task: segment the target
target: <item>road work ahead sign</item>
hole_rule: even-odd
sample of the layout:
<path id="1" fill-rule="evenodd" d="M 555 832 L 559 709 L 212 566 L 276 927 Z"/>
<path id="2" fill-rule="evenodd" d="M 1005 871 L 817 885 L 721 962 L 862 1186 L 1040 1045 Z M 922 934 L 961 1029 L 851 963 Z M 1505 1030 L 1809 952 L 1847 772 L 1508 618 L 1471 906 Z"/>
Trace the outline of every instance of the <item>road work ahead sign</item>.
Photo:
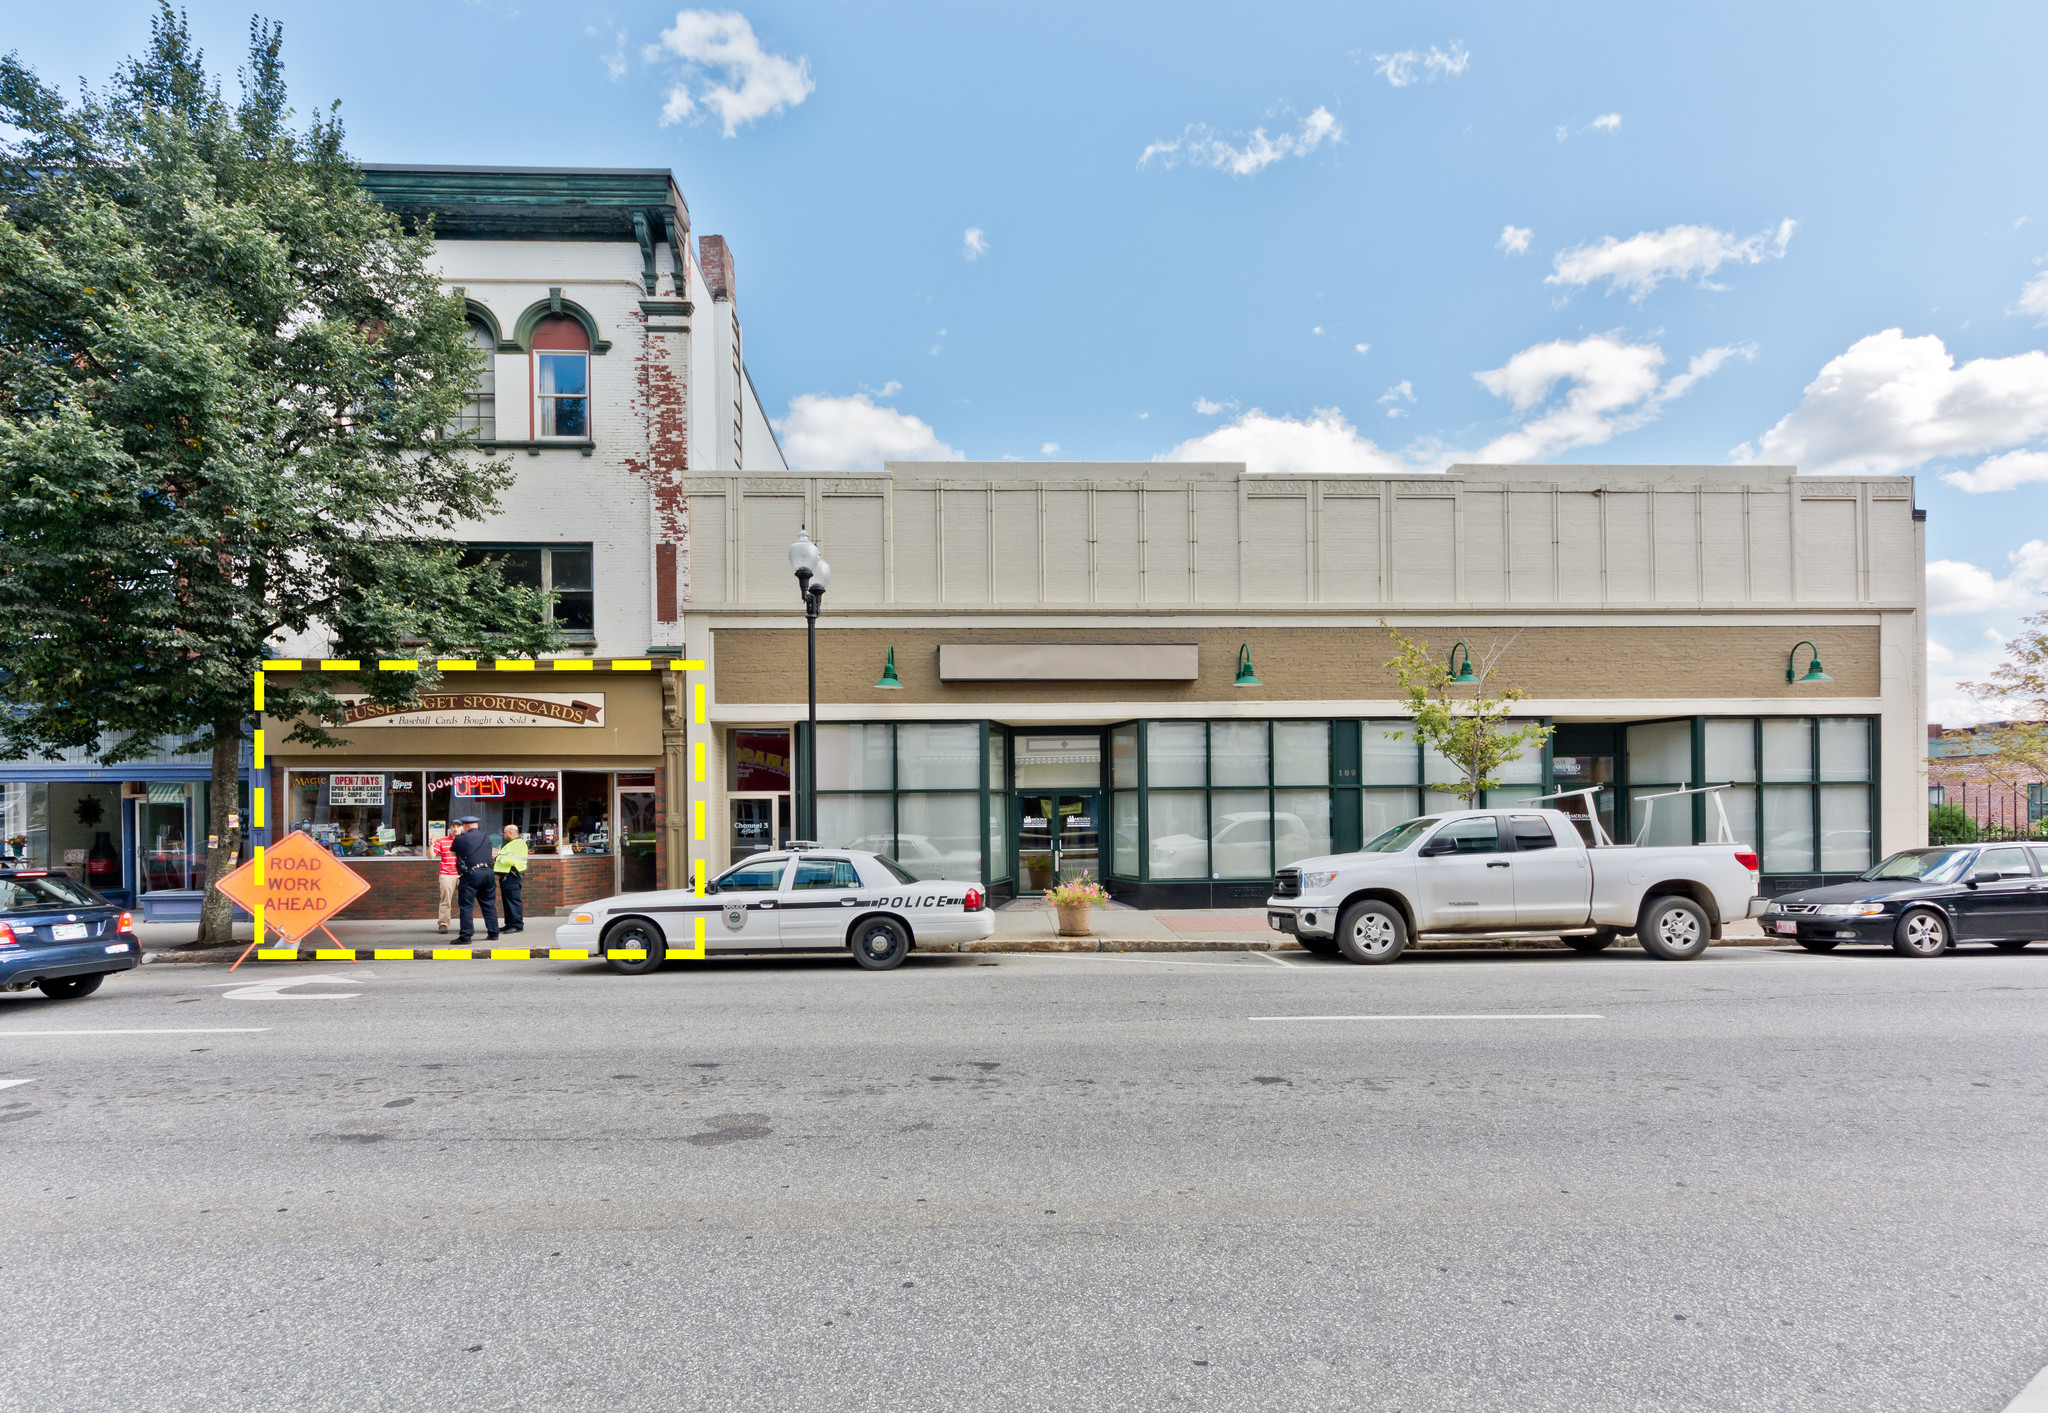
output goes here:
<path id="1" fill-rule="evenodd" d="M 367 890 L 368 883 L 304 832 L 294 832 L 221 880 L 221 891 L 283 938 L 293 942 L 315 930 Z"/>

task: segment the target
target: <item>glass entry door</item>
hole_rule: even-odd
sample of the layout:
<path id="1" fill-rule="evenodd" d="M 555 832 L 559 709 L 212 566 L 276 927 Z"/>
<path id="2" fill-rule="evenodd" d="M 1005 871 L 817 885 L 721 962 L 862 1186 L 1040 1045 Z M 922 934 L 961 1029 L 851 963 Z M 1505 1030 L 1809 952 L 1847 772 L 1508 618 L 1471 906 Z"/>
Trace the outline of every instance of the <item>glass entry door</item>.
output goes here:
<path id="1" fill-rule="evenodd" d="M 750 855 L 781 848 L 791 832 L 791 796 L 786 793 L 764 793 L 729 797 L 730 825 L 729 843 L 731 860 L 735 862 Z"/>
<path id="2" fill-rule="evenodd" d="M 652 891 L 660 886 L 657 874 L 655 790 L 623 787 L 618 790 L 617 829 L 619 857 L 618 892 Z"/>
<path id="3" fill-rule="evenodd" d="M 1102 878 L 1096 794 L 1091 792 L 1019 796 L 1018 862 L 1020 891 L 1040 892 L 1056 883 Z"/>

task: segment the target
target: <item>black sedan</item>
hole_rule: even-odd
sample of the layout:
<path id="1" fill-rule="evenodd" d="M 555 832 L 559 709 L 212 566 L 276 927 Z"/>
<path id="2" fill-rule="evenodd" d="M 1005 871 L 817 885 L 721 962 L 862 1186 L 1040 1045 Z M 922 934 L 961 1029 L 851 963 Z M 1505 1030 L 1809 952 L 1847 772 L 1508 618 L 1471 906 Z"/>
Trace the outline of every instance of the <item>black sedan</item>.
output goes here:
<path id="1" fill-rule="evenodd" d="M 140 964 L 140 945 L 133 930 L 132 915 L 65 874 L 39 870 L 0 871 L 0 990 L 19 991 L 35 986 L 54 999 L 74 999 L 92 993 L 107 973 L 134 968 Z"/>
<path id="2" fill-rule="evenodd" d="M 1843 942 L 1883 942 L 1905 957 L 1933 957 L 1959 942 L 1989 942 L 2004 950 L 2019 950 L 2035 940 L 2048 939 L 2048 844 L 1995 843 L 1907 850 L 1891 855 L 1856 881 L 1777 897 L 1759 919 L 1765 931 L 1817 952 L 1829 951 Z"/>

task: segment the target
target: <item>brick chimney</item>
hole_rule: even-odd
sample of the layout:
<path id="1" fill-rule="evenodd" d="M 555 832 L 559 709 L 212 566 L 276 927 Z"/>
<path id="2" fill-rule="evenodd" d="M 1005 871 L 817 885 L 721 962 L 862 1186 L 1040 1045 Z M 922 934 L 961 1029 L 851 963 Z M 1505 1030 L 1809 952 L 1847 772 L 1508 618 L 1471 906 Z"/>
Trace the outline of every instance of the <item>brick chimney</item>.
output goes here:
<path id="1" fill-rule="evenodd" d="M 732 301 L 734 297 L 733 264 L 731 252 L 722 236 L 706 235 L 699 238 L 699 264 L 707 286 L 714 301 Z"/>

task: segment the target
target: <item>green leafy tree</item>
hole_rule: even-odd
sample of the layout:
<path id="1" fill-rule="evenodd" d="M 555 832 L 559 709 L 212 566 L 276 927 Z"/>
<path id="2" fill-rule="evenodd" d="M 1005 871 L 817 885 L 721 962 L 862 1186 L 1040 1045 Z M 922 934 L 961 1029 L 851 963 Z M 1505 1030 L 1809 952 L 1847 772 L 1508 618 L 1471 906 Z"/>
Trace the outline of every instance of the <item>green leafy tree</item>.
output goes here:
<path id="1" fill-rule="evenodd" d="M 1382 620 L 1381 625 L 1395 645 L 1396 656 L 1384 665 L 1394 671 L 1402 689 L 1416 739 L 1443 756 L 1461 773 L 1458 781 L 1428 781 L 1429 787 L 1460 795 L 1468 807 L 1476 808 L 1482 791 L 1499 787 L 1496 774 L 1502 766 L 1519 759 L 1528 745 L 1541 745 L 1554 729 L 1543 724 L 1508 725 L 1508 719 L 1524 694 L 1517 687 L 1494 693 L 1487 687 L 1512 640 L 1473 664 L 1478 683 L 1458 686 L 1448 665 L 1437 661 L 1427 643 L 1406 637 Z"/>
<path id="2" fill-rule="evenodd" d="M 182 16 L 162 6 L 146 53 L 72 103 L 10 54 L 0 62 L 0 543 L 0 747 L 11 757 L 82 746 L 107 765 L 147 754 L 164 738 L 213 756 L 203 941 L 230 937 L 231 907 L 215 886 L 240 853 L 241 837 L 230 825 L 255 669 L 287 635 L 316 634 L 338 658 L 528 655 L 553 645 L 545 598 L 507 585 L 492 565 L 464 566 L 447 538 L 459 522 L 487 515 L 505 478 L 448 434 L 480 369 L 458 298 L 443 292 L 432 268 L 431 232 L 409 234 L 365 194 L 333 113 L 293 129 L 280 60 L 281 27 L 254 20 L 239 104 L 209 80 Z M 269 684 L 267 711 L 299 722 L 290 739 L 332 745 L 339 680 L 312 673 L 299 682 Z M 434 674 L 369 672 L 357 689 L 384 703 L 408 703 Z"/>
<path id="3" fill-rule="evenodd" d="M 1959 684 L 1970 694 L 2013 713 L 2015 719 L 2008 725 L 1970 735 L 1979 744 L 1988 742 L 1993 749 L 1977 760 L 1988 775 L 2012 789 L 2048 779 L 2048 612 L 2024 619 L 2023 629 L 2006 643 L 2006 656 L 1986 681 Z"/>

